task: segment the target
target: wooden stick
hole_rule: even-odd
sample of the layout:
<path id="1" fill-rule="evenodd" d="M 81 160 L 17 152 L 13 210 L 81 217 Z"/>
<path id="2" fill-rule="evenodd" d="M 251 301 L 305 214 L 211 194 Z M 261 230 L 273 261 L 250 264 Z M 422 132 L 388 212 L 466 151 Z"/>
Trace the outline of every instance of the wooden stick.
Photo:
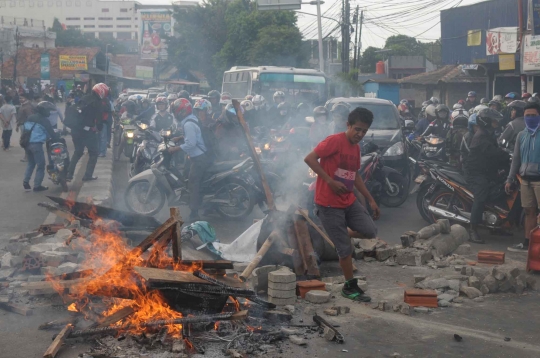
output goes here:
<path id="1" fill-rule="evenodd" d="M 4 309 L 5 310 L 25 316 L 29 316 L 33 314 L 33 310 L 23 305 L 12 303 L 0 303 L 0 308 Z"/>
<path id="2" fill-rule="evenodd" d="M 103 318 L 104 319 L 101 319 L 96 328 L 107 327 L 127 317 L 135 312 L 134 308 L 131 306 L 127 306 L 117 311 L 111 315 Z"/>
<path id="3" fill-rule="evenodd" d="M 62 330 L 56 337 L 52 343 L 48 348 L 42 357 L 47 358 L 54 358 L 66 339 L 72 331 L 73 327 L 71 324 L 67 324 Z"/>
<path id="4" fill-rule="evenodd" d="M 259 250 L 254 258 L 242 273 L 239 278 L 244 282 L 250 277 L 254 269 L 256 268 L 275 241 L 279 240 L 280 236 L 277 231 L 273 231 L 266 240 Z"/>
<path id="5" fill-rule="evenodd" d="M 175 230 L 173 232 L 172 244 L 173 258 L 175 262 L 177 262 L 182 259 L 181 238 L 181 226 L 184 225 L 180 215 L 180 211 L 178 207 L 170 207 L 170 217 L 174 219 L 176 222 Z"/>
<path id="6" fill-rule="evenodd" d="M 37 328 L 40 330 L 46 330 L 59 327 L 60 326 L 64 326 L 67 324 L 73 324 L 77 322 L 78 318 L 73 316 L 64 319 L 56 320 L 48 322 L 42 324 Z"/>
<path id="7" fill-rule="evenodd" d="M 256 169 L 260 177 L 267 201 L 267 205 L 269 210 L 273 211 L 276 209 L 274 201 L 272 194 L 261 165 L 258 155 L 255 150 L 251 137 L 247 123 L 245 121 L 241 108 L 240 103 L 236 100 L 233 99 L 232 102 L 236 112 L 238 120 L 243 129 L 243 133 L 247 142 L 250 153 Z"/>

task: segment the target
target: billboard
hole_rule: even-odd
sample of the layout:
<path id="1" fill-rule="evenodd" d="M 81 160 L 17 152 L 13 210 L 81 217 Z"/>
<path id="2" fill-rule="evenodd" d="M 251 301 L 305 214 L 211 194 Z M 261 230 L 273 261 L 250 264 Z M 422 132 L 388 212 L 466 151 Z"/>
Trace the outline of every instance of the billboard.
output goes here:
<path id="1" fill-rule="evenodd" d="M 145 66 L 141 66 L 137 65 L 136 68 L 136 78 L 147 79 L 152 79 L 153 77 L 153 67 Z"/>
<path id="2" fill-rule="evenodd" d="M 59 55 L 59 66 L 60 70 L 70 70 L 74 71 L 79 70 L 88 70 L 87 60 L 86 56 Z"/>
<path id="3" fill-rule="evenodd" d="M 41 79 L 44 80 L 50 80 L 50 57 L 48 53 L 44 53 L 42 54 L 41 55 L 40 63 L 41 73 Z"/>
<path id="4" fill-rule="evenodd" d="M 540 36 L 533 36 L 528 34 L 523 36 L 523 44 L 522 59 L 521 64 L 523 73 L 534 72 L 540 71 Z"/>
<path id="5" fill-rule="evenodd" d="M 486 31 L 486 55 L 491 55 L 515 53 L 517 49 L 518 39 L 518 27 L 499 27 L 501 28 L 496 28 Z"/>
<path id="6" fill-rule="evenodd" d="M 167 10 L 138 10 L 139 18 L 139 47 L 141 56 L 141 59 L 167 59 L 167 47 L 165 37 L 173 35 L 173 20 L 172 13 Z"/>

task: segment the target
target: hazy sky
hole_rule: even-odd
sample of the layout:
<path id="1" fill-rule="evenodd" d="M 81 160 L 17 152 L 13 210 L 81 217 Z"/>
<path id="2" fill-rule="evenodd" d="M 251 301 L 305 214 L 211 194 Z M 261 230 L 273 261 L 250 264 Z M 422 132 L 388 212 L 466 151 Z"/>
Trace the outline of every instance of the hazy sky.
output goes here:
<path id="1" fill-rule="evenodd" d="M 351 18 L 357 5 L 364 10 L 364 25 L 362 29 L 362 50 L 370 46 L 383 47 L 387 37 L 397 34 L 404 34 L 410 36 L 415 36 L 421 41 L 431 41 L 440 38 L 440 10 L 458 6 L 465 6 L 480 2 L 485 0 L 374 0 L 366 1 L 350 0 Z M 298 13 L 298 24 L 303 34 L 306 39 L 317 39 L 316 17 Z M 327 0 L 320 8 L 324 15 L 340 22 L 341 16 L 341 0 Z M 322 20 L 323 36 L 331 35 L 337 37 L 341 36 L 338 22 L 323 18 Z M 316 5 L 302 5 L 301 11 L 316 15 Z M 142 3 L 148 4 L 171 3 L 163 0 L 137 0 Z M 354 40 L 354 32 L 350 38 Z"/>

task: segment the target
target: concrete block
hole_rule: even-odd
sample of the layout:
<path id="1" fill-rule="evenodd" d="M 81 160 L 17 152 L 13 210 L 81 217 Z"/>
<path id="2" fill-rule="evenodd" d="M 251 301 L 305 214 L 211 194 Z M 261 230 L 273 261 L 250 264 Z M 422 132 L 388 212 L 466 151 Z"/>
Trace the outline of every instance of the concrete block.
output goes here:
<path id="1" fill-rule="evenodd" d="M 426 276 L 424 275 L 414 275 L 414 283 L 418 283 L 425 280 L 426 278 Z"/>
<path id="2" fill-rule="evenodd" d="M 276 298 L 296 298 L 296 293 L 295 289 L 291 290 L 280 290 L 269 288 L 268 289 L 268 296 L 271 297 L 269 296 Z"/>
<path id="3" fill-rule="evenodd" d="M 470 299 L 474 299 L 474 298 L 482 296 L 482 292 L 476 288 L 472 287 L 461 287 L 460 292 L 467 296 Z"/>
<path id="4" fill-rule="evenodd" d="M 453 299 L 453 303 L 463 303 L 464 301 L 463 297 L 456 297 Z"/>
<path id="5" fill-rule="evenodd" d="M 431 310 L 429 308 L 425 307 L 414 307 L 414 311 L 418 313 L 429 313 Z"/>
<path id="6" fill-rule="evenodd" d="M 425 250 L 419 250 L 415 248 L 406 248 L 404 249 L 400 249 L 396 250 L 395 262 L 399 265 L 416 266 L 420 266 L 426 264 L 432 257 L 432 252 Z"/>
<path id="7" fill-rule="evenodd" d="M 287 283 L 296 282 L 296 277 L 295 273 L 294 273 L 287 268 L 281 268 L 281 269 L 269 273 L 268 276 L 268 281 L 276 283 Z"/>
<path id="8" fill-rule="evenodd" d="M 268 289 L 280 290 L 285 291 L 291 290 L 296 291 L 297 282 L 283 283 L 278 283 L 270 281 L 268 283 Z"/>
<path id="9" fill-rule="evenodd" d="M 474 269 L 470 266 L 464 266 L 461 271 L 461 274 L 467 276 L 472 276 L 474 273 Z"/>
<path id="10" fill-rule="evenodd" d="M 390 258 L 391 257 L 395 256 L 396 252 L 396 250 L 392 248 L 384 248 L 380 249 L 377 249 L 376 254 L 376 259 L 379 261 L 384 261 Z"/>
<path id="11" fill-rule="evenodd" d="M 503 281 L 506 277 L 506 273 L 498 266 L 496 266 L 492 268 L 491 276 L 492 275 L 496 280 L 500 281 Z"/>
<path id="12" fill-rule="evenodd" d="M 350 312 L 350 307 L 346 306 L 333 306 L 335 307 L 331 307 L 331 309 L 336 310 L 340 316 L 341 315 L 346 314 Z"/>
<path id="13" fill-rule="evenodd" d="M 499 283 L 491 274 L 487 274 L 489 275 L 485 276 L 482 282 L 484 286 L 485 285 L 486 286 L 490 293 L 494 293 L 498 291 Z"/>
<path id="14" fill-rule="evenodd" d="M 278 306 L 290 305 L 294 305 L 296 302 L 296 297 L 290 298 L 280 298 L 268 296 L 268 301 Z"/>
<path id="15" fill-rule="evenodd" d="M 13 255 L 18 255 L 20 254 L 22 249 L 26 246 L 24 243 L 18 242 L 13 242 L 6 245 L 6 250 L 12 254 Z"/>
<path id="16" fill-rule="evenodd" d="M 437 256 L 442 257 L 449 255 L 455 251 L 460 245 L 468 241 L 469 235 L 466 229 L 460 225 L 452 225 L 450 234 L 440 234 L 432 238 L 431 246 L 432 246 L 434 252 Z"/>
<path id="17" fill-rule="evenodd" d="M 525 275 L 520 275 L 514 279 L 516 279 L 516 280 L 514 284 L 514 292 L 517 294 L 522 294 L 525 289 L 527 286 L 526 279 Z"/>
<path id="18" fill-rule="evenodd" d="M 4 254 L 0 260 L 0 266 L 3 268 L 9 268 L 13 267 L 11 263 L 12 257 L 15 257 L 10 253 L 12 252 L 8 252 Z"/>
<path id="19" fill-rule="evenodd" d="M 386 311 L 390 309 L 390 306 L 387 301 L 383 300 L 378 302 L 378 309 L 382 311 Z"/>
<path id="20" fill-rule="evenodd" d="M 354 257 L 356 260 L 360 260 L 364 258 L 365 254 L 364 255 L 364 250 L 359 248 L 355 248 L 354 251 Z"/>
<path id="21" fill-rule="evenodd" d="M 424 284 L 425 288 L 434 289 L 438 289 L 442 288 L 449 287 L 449 281 L 445 278 L 440 278 L 431 280 L 424 282 Z"/>
<path id="22" fill-rule="evenodd" d="M 450 294 L 444 293 L 437 296 L 438 301 L 442 301 L 443 300 L 448 302 L 452 302 L 455 297 L 455 296 Z"/>
<path id="23" fill-rule="evenodd" d="M 58 266 L 56 271 L 56 275 L 60 275 L 74 272 L 77 270 L 78 266 L 76 263 L 67 262 Z"/>
<path id="24" fill-rule="evenodd" d="M 374 251 L 379 241 L 378 239 L 360 239 L 358 243 L 359 243 L 359 247 L 366 252 L 369 252 Z"/>
<path id="25" fill-rule="evenodd" d="M 323 336 L 326 340 L 331 341 L 335 339 L 335 331 L 331 329 L 330 328 L 325 326 L 323 333 Z"/>
<path id="26" fill-rule="evenodd" d="M 515 280 L 515 278 L 511 277 L 509 278 L 507 278 L 501 281 L 499 281 L 499 291 L 503 292 L 507 292 L 513 289 Z"/>
<path id="27" fill-rule="evenodd" d="M 402 314 L 409 315 L 410 315 L 410 306 L 408 304 L 404 303 L 402 304 L 401 305 L 400 311 Z"/>
<path id="28" fill-rule="evenodd" d="M 392 310 L 395 312 L 399 312 L 401 309 L 402 305 L 399 303 L 394 304 L 392 306 Z"/>
<path id="29" fill-rule="evenodd" d="M 448 287 L 452 290 L 459 292 L 460 286 L 460 281 L 458 280 L 448 280 L 449 285 Z"/>
<path id="30" fill-rule="evenodd" d="M 295 312 L 295 306 L 293 305 L 287 305 L 282 308 L 292 314 L 296 313 Z"/>
<path id="31" fill-rule="evenodd" d="M 377 260 L 373 257 L 368 256 L 364 256 L 364 261 L 367 262 L 373 262 Z"/>
<path id="32" fill-rule="evenodd" d="M 490 274 L 490 270 L 488 268 L 482 267 L 474 267 L 473 271 L 473 275 L 479 279 L 481 281 L 483 281 L 485 277 L 489 275 Z"/>
<path id="33" fill-rule="evenodd" d="M 445 300 L 442 300 L 438 301 L 438 306 L 441 307 L 448 307 L 450 306 L 450 302 Z"/>
<path id="34" fill-rule="evenodd" d="M 269 265 L 265 266 L 262 266 L 255 269 L 250 277 L 248 281 L 251 287 L 257 292 L 262 290 L 266 292 L 268 287 L 268 275 L 270 272 L 278 270 L 282 268 L 282 266 L 274 265 Z"/>
<path id="35" fill-rule="evenodd" d="M 294 335 L 290 335 L 289 338 L 291 342 L 297 345 L 302 345 L 300 346 L 307 345 L 307 340 L 299 336 Z"/>
<path id="36" fill-rule="evenodd" d="M 331 295 L 329 292 L 323 291 L 309 291 L 306 295 L 305 297 L 307 301 L 318 304 L 323 303 L 329 302 Z"/>
<path id="37" fill-rule="evenodd" d="M 481 284 L 479 279 L 478 278 L 474 276 L 470 276 L 468 280 L 468 284 L 470 287 L 474 287 L 478 289 L 480 289 Z"/>
<path id="38" fill-rule="evenodd" d="M 468 255 L 472 252 L 470 244 L 463 244 L 459 246 L 458 247 L 453 253 L 459 255 Z"/>

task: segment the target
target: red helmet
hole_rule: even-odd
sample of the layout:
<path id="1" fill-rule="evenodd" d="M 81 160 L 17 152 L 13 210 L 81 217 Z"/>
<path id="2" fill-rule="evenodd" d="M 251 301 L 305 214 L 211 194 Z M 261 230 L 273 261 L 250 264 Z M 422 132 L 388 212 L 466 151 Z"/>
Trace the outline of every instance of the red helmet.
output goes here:
<path id="1" fill-rule="evenodd" d="M 95 93 L 102 99 L 108 96 L 110 90 L 108 86 L 106 84 L 102 83 L 97 83 L 92 89 L 93 92 Z"/>
<path id="2" fill-rule="evenodd" d="M 533 96 L 529 93 L 523 93 L 522 95 L 522 99 L 527 99 L 532 97 Z"/>
<path id="3" fill-rule="evenodd" d="M 164 104 L 168 106 L 169 104 L 166 97 L 158 97 L 155 102 L 156 104 L 156 106 L 161 103 L 162 104 Z"/>
<path id="4" fill-rule="evenodd" d="M 171 111 L 172 113 L 177 119 L 182 120 L 189 115 L 192 114 L 192 106 L 189 100 L 188 100 L 184 98 L 182 98 L 175 100 L 171 105 Z"/>

